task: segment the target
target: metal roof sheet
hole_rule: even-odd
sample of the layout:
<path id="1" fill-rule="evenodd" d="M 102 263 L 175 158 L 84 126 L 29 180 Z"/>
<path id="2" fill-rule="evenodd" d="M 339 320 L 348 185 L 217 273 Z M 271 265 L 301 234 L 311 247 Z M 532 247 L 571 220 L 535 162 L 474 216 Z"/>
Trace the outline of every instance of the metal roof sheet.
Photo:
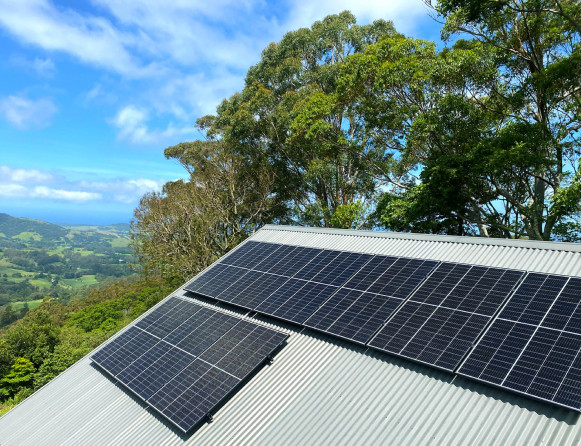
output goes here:
<path id="1" fill-rule="evenodd" d="M 287 346 L 276 356 L 272 365 L 265 366 L 217 412 L 212 423 L 204 424 L 190 435 L 183 436 L 93 366 L 87 356 L 81 360 L 0 419 L 0 441 L 1 445 L 112 444 L 168 445 L 179 444 L 277 444 L 399 444 L 571 444 L 581 444 L 581 424 L 577 413 L 523 397 L 319 334 L 259 318 L 265 323 L 291 333 Z M 352 231 L 314 230 L 268 226 L 255 234 L 251 239 L 354 251 L 436 259 L 581 276 L 581 252 L 556 243 L 474 243 L 459 242 L 445 237 L 399 236 Z"/>

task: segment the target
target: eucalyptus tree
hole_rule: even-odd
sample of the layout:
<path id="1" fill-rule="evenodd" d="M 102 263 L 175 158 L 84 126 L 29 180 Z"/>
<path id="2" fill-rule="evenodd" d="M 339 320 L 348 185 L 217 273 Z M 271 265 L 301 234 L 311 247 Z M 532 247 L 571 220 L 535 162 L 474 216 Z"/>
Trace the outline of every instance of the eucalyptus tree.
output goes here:
<path id="1" fill-rule="evenodd" d="M 376 166 L 389 161 L 382 148 L 372 145 L 361 116 L 354 114 L 350 104 L 335 94 L 341 69 L 349 55 L 361 52 L 384 36 L 397 34 L 390 22 L 380 20 L 365 26 L 358 26 L 352 13 L 344 12 L 314 23 L 311 28 L 304 28 L 286 34 L 279 43 L 272 43 L 263 51 L 260 61 L 248 70 L 244 89 L 219 105 L 216 116 L 202 118 L 199 123 L 207 132 L 208 137 L 223 142 L 232 152 L 254 160 L 266 160 L 276 175 L 272 193 L 289 208 L 287 215 L 291 220 L 302 224 L 351 227 L 363 224 L 365 220 L 365 208 L 376 192 L 379 179 Z"/>
<path id="2" fill-rule="evenodd" d="M 274 177 L 268 166 L 252 163 L 240 155 L 235 155 L 225 150 L 220 142 L 199 142 L 183 143 L 165 149 L 165 157 L 178 161 L 188 173 L 189 177 L 187 181 L 180 180 L 166 183 L 161 192 L 154 192 L 144 195 L 134 213 L 131 236 L 140 263 L 147 273 L 160 274 L 167 279 L 175 279 L 182 281 L 190 277 L 230 250 L 265 223 L 272 220 L 276 212 L 276 205 L 270 195 Z"/>
<path id="3" fill-rule="evenodd" d="M 434 8 L 445 19 L 443 37 L 465 36 L 486 47 L 493 53 L 498 74 L 490 85 L 484 101 L 474 96 L 479 107 L 492 114 L 496 122 L 494 130 L 488 137 L 490 168 L 490 189 L 502 205 L 499 213 L 510 214 L 514 229 L 511 233 L 517 235 L 523 233 L 530 238 L 547 240 L 552 237 L 573 238 L 576 230 L 578 236 L 581 193 L 581 176 L 579 172 L 581 115 L 581 42 L 581 5 L 575 0 L 440 0 Z"/>

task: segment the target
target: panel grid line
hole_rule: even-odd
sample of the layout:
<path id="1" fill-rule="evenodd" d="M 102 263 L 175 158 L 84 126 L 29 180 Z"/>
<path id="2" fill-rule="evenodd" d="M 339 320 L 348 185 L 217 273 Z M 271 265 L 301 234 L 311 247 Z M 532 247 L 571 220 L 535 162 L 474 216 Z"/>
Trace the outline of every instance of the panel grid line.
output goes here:
<path id="1" fill-rule="evenodd" d="M 524 353 L 541 326 L 542 322 L 546 319 L 547 315 L 557 300 L 560 294 L 563 290 L 570 279 L 568 278 L 566 282 L 564 283 L 556 297 L 553 300 L 552 304 L 546 312 L 541 321 L 536 327 L 525 346 L 522 349 L 520 353 L 513 363 L 502 382 L 501 385 L 505 385 L 504 384 L 512 371 Z M 544 284 L 548 278 L 548 276 L 546 277 L 543 283 Z M 515 321 L 513 322 L 519 323 L 519 321 Z"/>

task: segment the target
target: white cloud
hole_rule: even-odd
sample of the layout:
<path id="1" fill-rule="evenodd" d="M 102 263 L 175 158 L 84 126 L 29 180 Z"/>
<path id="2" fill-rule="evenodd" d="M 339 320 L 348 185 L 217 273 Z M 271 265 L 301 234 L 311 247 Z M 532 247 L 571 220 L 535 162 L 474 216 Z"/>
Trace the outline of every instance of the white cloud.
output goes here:
<path id="1" fill-rule="evenodd" d="M 11 199 L 45 199 L 61 201 L 84 202 L 102 199 L 101 194 L 75 190 L 55 189 L 44 186 L 35 186 L 31 187 L 18 184 L 0 184 L 0 197 Z"/>
<path id="2" fill-rule="evenodd" d="M 24 186 L 16 184 L 0 184 L 0 197 L 9 198 L 21 198 L 27 196 L 28 189 Z"/>
<path id="3" fill-rule="evenodd" d="M 8 61 L 11 65 L 24 69 L 28 71 L 34 71 L 38 76 L 49 78 L 54 76 L 56 69 L 53 61 L 49 58 L 45 58 L 37 57 L 33 59 L 29 59 L 21 55 L 12 55 Z"/>
<path id="4" fill-rule="evenodd" d="M 97 193 L 74 190 L 55 189 L 44 186 L 36 186 L 30 190 L 30 198 L 43 198 L 55 200 L 59 200 L 79 202 L 83 202 L 102 199 L 102 195 Z"/>
<path id="5" fill-rule="evenodd" d="M 127 140 L 136 144 L 154 144 L 170 140 L 176 137 L 194 132 L 194 128 L 191 126 L 176 127 L 171 121 L 164 130 L 160 130 L 156 129 L 152 130 L 148 127 L 147 123 L 149 116 L 147 111 L 132 105 L 121 108 L 118 113 L 111 121 L 119 130 L 118 138 L 122 140 Z"/>
<path id="6" fill-rule="evenodd" d="M 55 177 L 50 173 L 40 171 L 36 169 L 29 169 L 11 168 L 8 166 L 0 166 L 0 182 L 14 182 L 18 183 L 23 182 L 29 182 L 42 183 L 52 181 Z"/>
<path id="7" fill-rule="evenodd" d="M 0 24 L 12 34 L 24 42 L 52 51 L 64 51 L 91 65 L 100 66 L 130 77 L 138 77 L 150 74 L 155 71 L 153 66 L 144 66 L 135 59 L 129 48 L 137 43 L 138 35 L 123 32 L 117 29 L 106 18 L 82 15 L 69 9 L 64 10 L 56 7 L 47 0 L 20 0 L 16 2 L 9 0 L 0 0 L 0 7 L 3 11 L 0 15 Z"/>
<path id="8" fill-rule="evenodd" d="M 94 102 L 109 104 L 115 103 L 117 99 L 116 95 L 109 91 L 100 84 L 96 84 L 94 87 L 82 96 L 82 99 L 85 105 Z"/>
<path id="9" fill-rule="evenodd" d="M 36 71 L 38 75 L 45 77 L 53 77 L 55 70 L 55 66 L 53 62 L 50 58 L 43 59 L 43 58 L 36 57 L 31 64 L 32 68 Z"/>
<path id="10" fill-rule="evenodd" d="M 107 195 L 114 201 L 122 203 L 129 203 L 138 201 L 145 193 L 156 191 L 160 191 L 165 181 L 140 178 L 138 179 L 119 179 L 114 181 L 102 182 L 81 182 L 80 186 L 86 189 L 97 191 Z"/>
<path id="11" fill-rule="evenodd" d="M 92 201 L 99 201 L 103 203 L 111 203 L 136 204 L 145 193 L 162 190 L 161 189 L 166 180 L 145 178 L 118 178 L 95 181 L 89 181 L 85 180 L 77 181 L 67 179 L 66 175 L 57 175 L 50 172 L 33 169 L 15 168 L 7 166 L 0 166 L 0 198 L 7 199 L 23 199 L 61 201 L 82 203 Z"/>
<path id="12" fill-rule="evenodd" d="M 53 115 L 57 113 L 58 109 L 51 100 L 47 98 L 43 98 L 32 100 L 22 96 L 12 95 L 4 98 L 0 98 L 0 115 L 13 126 L 19 129 L 40 128 L 44 127 L 48 125 Z"/>

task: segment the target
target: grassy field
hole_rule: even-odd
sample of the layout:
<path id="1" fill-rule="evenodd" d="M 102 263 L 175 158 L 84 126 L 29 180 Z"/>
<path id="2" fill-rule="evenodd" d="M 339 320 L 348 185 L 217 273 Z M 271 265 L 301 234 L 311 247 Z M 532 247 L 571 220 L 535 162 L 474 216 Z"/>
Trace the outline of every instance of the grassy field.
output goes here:
<path id="1" fill-rule="evenodd" d="M 79 289 L 85 286 L 98 284 L 98 282 L 95 277 L 95 275 L 85 275 L 81 277 L 73 279 L 62 279 L 60 282 L 61 285 L 75 289 Z"/>
<path id="2" fill-rule="evenodd" d="M 38 299 L 40 300 L 36 300 L 25 302 L 13 302 L 11 305 L 13 310 L 17 311 L 22 309 L 23 308 L 25 303 L 27 303 L 30 310 L 39 306 L 40 306 L 43 301 L 42 299 Z"/>

